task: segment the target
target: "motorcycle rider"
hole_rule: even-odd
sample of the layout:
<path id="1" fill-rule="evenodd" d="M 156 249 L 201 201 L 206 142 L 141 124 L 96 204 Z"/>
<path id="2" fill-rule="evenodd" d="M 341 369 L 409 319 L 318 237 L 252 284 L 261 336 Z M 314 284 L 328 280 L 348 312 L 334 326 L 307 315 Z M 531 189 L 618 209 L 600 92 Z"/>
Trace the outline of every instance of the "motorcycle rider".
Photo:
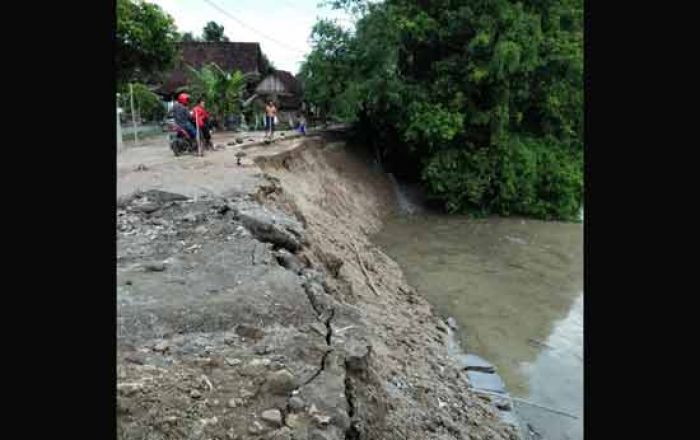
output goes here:
<path id="1" fill-rule="evenodd" d="M 189 95 L 185 93 L 180 93 L 173 107 L 173 114 L 175 122 L 177 125 L 186 130 L 192 139 L 196 139 L 196 131 L 190 112 L 187 107 L 189 100 Z"/>

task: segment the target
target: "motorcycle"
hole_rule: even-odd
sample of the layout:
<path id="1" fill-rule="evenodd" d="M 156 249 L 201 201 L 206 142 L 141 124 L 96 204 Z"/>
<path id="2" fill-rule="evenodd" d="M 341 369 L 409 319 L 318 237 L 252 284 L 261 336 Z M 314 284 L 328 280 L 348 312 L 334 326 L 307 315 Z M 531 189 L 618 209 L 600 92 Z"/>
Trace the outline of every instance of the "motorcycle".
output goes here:
<path id="1" fill-rule="evenodd" d="M 185 153 L 196 154 L 198 151 L 198 147 L 197 140 L 191 137 L 187 131 L 175 123 L 168 124 L 169 139 L 170 147 L 175 155 L 178 156 Z M 213 146 L 210 140 L 202 139 L 201 140 L 203 149 L 212 150 Z"/>

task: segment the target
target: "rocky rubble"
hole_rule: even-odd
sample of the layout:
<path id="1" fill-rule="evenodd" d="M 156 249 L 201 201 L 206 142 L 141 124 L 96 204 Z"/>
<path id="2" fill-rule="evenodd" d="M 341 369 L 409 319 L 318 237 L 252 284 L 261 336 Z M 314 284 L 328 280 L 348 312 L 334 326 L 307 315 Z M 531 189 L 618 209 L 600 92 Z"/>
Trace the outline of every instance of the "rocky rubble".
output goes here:
<path id="1" fill-rule="evenodd" d="M 334 348 L 330 336 L 335 304 L 323 287 L 323 274 L 306 266 L 293 252 L 303 246 L 303 229 L 297 220 L 248 200 L 174 200 L 146 194 L 122 204 L 117 213 L 118 237 L 118 414 L 120 438 L 308 438 L 343 439 L 350 425 L 349 406 L 345 391 L 345 356 L 342 347 Z"/>

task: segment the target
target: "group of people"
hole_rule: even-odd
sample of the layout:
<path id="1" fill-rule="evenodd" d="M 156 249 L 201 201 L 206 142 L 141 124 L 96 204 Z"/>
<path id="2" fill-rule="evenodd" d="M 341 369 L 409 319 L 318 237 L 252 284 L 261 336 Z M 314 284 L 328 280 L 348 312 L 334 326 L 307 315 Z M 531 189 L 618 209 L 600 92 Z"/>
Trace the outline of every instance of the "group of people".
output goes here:
<path id="1" fill-rule="evenodd" d="M 205 107 L 205 101 L 202 97 L 197 100 L 192 110 L 188 109 L 190 97 L 185 93 L 178 94 L 178 96 L 173 108 L 173 115 L 176 124 L 181 127 L 190 135 L 192 139 L 196 139 L 198 129 L 202 138 L 207 142 L 211 140 L 210 129 L 210 116 Z"/>
<path id="2" fill-rule="evenodd" d="M 202 97 L 197 100 L 192 110 L 189 110 L 190 96 L 186 93 L 182 93 L 178 95 L 173 107 L 173 114 L 175 123 L 184 129 L 192 139 L 196 139 L 198 130 L 202 138 L 208 143 L 211 139 L 210 130 L 210 116 L 205 107 L 205 101 Z M 265 122 L 266 136 L 271 139 L 274 133 L 277 116 L 277 107 L 273 101 L 269 100 L 265 107 Z M 297 128 L 302 134 L 306 134 L 306 121 L 302 113 L 300 114 Z"/>
<path id="3" fill-rule="evenodd" d="M 277 118 L 277 107 L 273 101 L 269 100 L 265 107 L 265 125 L 266 135 L 268 138 L 272 138 Z M 297 130 L 301 133 L 305 135 L 306 133 L 306 119 L 302 113 L 298 113 L 297 116 L 298 121 L 297 126 Z"/>

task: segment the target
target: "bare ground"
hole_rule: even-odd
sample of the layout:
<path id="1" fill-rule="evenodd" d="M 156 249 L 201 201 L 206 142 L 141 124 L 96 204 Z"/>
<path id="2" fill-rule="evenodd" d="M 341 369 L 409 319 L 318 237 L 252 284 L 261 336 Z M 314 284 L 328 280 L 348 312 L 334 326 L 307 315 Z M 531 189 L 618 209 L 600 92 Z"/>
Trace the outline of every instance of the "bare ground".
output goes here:
<path id="1" fill-rule="evenodd" d="M 447 356 L 446 329 L 424 298 L 407 285 L 397 265 L 368 241 L 367 235 L 376 232 L 393 202 L 387 180 L 338 144 L 316 137 L 247 149 L 242 167 L 236 166 L 235 149 L 211 153 L 203 158 L 174 158 L 163 144 L 125 151 L 119 158 L 117 287 L 118 315 L 118 438 L 133 439 L 514 439 L 514 430 L 500 422 L 490 404 L 467 390 L 465 379 L 457 364 Z"/>

